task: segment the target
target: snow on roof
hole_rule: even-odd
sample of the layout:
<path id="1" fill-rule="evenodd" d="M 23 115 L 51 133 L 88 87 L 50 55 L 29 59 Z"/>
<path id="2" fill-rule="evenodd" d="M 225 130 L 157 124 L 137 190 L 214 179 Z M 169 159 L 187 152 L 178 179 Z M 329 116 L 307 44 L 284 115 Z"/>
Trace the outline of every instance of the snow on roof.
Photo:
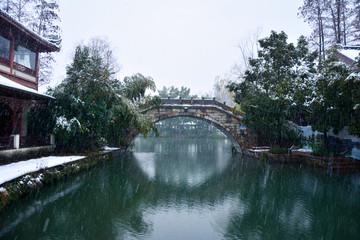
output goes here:
<path id="1" fill-rule="evenodd" d="M 7 88 L 14 89 L 23 92 L 42 97 L 48 98 L 55 99 L 55 98 L 49 95 L 41 93 L 33 89 L 26 87 L 11 80 L 1 75 L 0 76 L 0 86 Z"/>
<path id="2" fill-rule="evenodd" d="M 58 46 L 47 39 L 37 34 L 31 30 L 29 29 L 24 25 L 8 14 L 0 9 L 0 15 L 4 16 L 4 17 L 14 25 L 16 25 L 24 32 L 25 32 L 29 34 L 34 38 L 41 42 L 42 44 L 47 45 L 51 48 L 56 51 L 58 51 L 60 50 Z"/>
<path id="3" fill-rule="evenodd" d="M 356 57 L 358 57 L 360 53 L 360 46 L 340 46 L 338 50 L 341 54 L 350 59 L 353 61 L 357 60 L 356 59 Z"/>

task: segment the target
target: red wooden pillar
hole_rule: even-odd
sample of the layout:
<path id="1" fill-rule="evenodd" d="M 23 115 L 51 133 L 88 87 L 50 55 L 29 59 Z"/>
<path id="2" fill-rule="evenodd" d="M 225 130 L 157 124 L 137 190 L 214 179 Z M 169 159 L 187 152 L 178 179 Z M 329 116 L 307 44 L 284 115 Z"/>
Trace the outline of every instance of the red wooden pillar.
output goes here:
<path id="1" fill-rule="evenodd" d="M 20 117 L 19 115 L 18 129 L 19 131 L 20 141 L 21 141 L 22 125 L 22 110 L 23 106 L 22 108 L 23 103 L 21 102 L 20 101 L 19 112 Z"/>
<path id="2" fill-rule="evenodd" d="M 35 72 L 36 86 L 36 90 L 38 90 L 38 78 L 39 62 L 39 52 L 36 52 L 36 57 Z"/>
<path id="3" fill-rule="evenodd" d="M 12 121 L 11 125 L 13 130 L 12 134 L 21 134 L 22 122 L 21 124 L 22 116 L 22 101 L 18 99 L 14 99 L 13 104 L 11 104 L 12 114 L 12 118 L 11 116 Z M 16 130 L 18 131 L 15 131 Z"/>
<path id="4" fill-rule="evenodd" d="M 15 132 L 14 132 L 16 125 L 15 127 L 16 123 L 16 111 L 15 107 L 11 106 L 12 111 L 11 112 L 11 116 L 12 114 L 11 119 L 11 124 L 12 130 L 11 134 L 15 134 Z"/>

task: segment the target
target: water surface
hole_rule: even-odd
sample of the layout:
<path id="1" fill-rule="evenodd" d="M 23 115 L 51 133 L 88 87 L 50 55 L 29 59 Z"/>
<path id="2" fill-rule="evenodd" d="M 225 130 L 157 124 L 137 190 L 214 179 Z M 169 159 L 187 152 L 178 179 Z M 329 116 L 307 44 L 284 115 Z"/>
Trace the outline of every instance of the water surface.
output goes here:
<path id="1" fill-rule="evenodd" d="M 0 216 L 0 239 L 167 239 L 337 239 L 357 239 L 360 235 L 360 175 L 341 175 L 317 169 L 310 169 L 303 166 L 277 165 L 266 164 L 260 161 L 231 154 L 231 143 L 227 140 L 193 139 L 174 139 L 136 138 L 134 152 L 106 162 L 78 175 L 45 188 L 10 206 Z"/>

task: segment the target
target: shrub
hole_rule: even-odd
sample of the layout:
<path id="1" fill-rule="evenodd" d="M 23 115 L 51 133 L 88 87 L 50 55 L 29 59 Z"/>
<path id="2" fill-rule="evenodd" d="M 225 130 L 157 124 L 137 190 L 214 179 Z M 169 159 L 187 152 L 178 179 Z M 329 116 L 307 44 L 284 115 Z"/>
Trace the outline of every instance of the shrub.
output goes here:
<path id="1" fill-rule="evenodd" d="M 271 148 L 270 151 L 270 153 L 275 154 L 285 154 L 292 153 L 290 152 L 292 151 L 287 148 Z"/>
<path id="2" fill-rule="evenodd" d="M 312 155 L 317 156 L 337 156 L 340 154 L 336 151 L 331 149 L 325 149 L 325 148 L 322 142 L 321 143 L 317 143 L 312 146 Z"/>

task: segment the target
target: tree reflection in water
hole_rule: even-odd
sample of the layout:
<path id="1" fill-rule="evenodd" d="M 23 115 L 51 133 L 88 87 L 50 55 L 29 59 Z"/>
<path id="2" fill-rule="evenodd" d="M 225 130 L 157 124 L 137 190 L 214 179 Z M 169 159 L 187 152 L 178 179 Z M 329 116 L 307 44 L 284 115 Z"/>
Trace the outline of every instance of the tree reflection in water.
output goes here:
<path id="1" fill-rule="evenodd" d="M 230 142 L 225 140 L 183 139 L 146 139 L 138 138 L 135 143 L 135 152 L 107 162 L 90 170 L 46 188 L 9 207 L 0 217 L 0 239 L 89 239 L 295 239 L 303 238 L 310 239 L 336 239 L 340 238 L 353 239 L 359 236 L 360 226 L 360 180 L 359 175 L 344 175 L 330 174 L 323 170 L 287 165 L 272 165 L 237 155 L 231 155 Z"/>

